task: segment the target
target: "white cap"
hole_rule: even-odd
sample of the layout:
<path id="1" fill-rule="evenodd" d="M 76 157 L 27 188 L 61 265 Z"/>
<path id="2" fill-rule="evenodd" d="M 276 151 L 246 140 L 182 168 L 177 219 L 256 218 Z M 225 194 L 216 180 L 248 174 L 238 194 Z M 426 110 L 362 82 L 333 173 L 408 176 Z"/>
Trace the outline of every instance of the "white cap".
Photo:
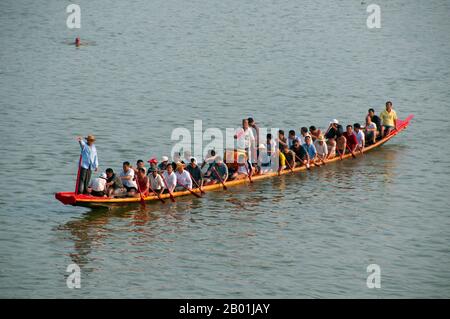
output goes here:
<path id="1" fill-rule="evenodd" d="M 337 119 L 333 119 L 330 123 L 331 124 L 339 124 L 339 121 Z"/>
<path id="2" fill-rule="evenodd" d="M 266 146 L 265 145 L 261 143 L 258 147 L 258 149 L 266 149 Z"/>
<path id="3" fill-rule="evenodd" d="M 161 160 L 162 162 L 167 161 L 169 160 L 167 156 L 162 156 Z"/>
<path id="4" fill-rule="evenodd" d="M 107 179 L 107 177 L 106 172 L 105 174 L 104 172 L 100 174 L 100 178 Z"/>

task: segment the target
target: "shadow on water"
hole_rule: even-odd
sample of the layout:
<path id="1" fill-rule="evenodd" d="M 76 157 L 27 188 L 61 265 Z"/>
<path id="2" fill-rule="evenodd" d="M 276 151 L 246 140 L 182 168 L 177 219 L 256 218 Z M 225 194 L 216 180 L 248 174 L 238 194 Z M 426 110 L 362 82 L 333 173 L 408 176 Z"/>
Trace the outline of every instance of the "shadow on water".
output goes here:
<path id="1" fill-rule="evenodd" d="M 141 235 L 141 239 L 145 240 L 145 244 L 151 244 L 156 241 L 161 234 L 181 230 L 181 224 L 190 218 L 190 213 L 201 205 L 200 201 L 192 200 L 185 200 L 170 204 L 163 204 L 147 205 L 145 208 L 140 206 L 133 206 L 105 208 L 99 208 L 93 209 L 85 213 L 79 218 L 58 226 L 55 230 L 69 235 L 65 238 L 73 242 L 74 247 L 74 252 L 70 254 L 71 259 L 80 266 L 88 264 L 90 260 L 89 256 L 94 249 L 104 244 L 108 238 L 116 237 L 118 233 L 123 232 L 128 234 L 125 238 L 132 234 Z M 159 223 L 159 225 L 152 225 L 152 223 Z"/>

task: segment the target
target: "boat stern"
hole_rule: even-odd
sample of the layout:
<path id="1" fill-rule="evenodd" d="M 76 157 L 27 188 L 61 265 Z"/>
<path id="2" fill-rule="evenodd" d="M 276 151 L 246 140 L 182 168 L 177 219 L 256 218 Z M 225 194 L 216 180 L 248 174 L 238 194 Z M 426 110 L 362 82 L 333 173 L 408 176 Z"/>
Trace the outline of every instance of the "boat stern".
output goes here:
<path id="1" fill-rule="evenodd" d="M 76 196 L 74 192 L 59 192 L 55 194 L 55 198 L 61 202 L 65 205 L 74 205 L 76 202 Z"/>

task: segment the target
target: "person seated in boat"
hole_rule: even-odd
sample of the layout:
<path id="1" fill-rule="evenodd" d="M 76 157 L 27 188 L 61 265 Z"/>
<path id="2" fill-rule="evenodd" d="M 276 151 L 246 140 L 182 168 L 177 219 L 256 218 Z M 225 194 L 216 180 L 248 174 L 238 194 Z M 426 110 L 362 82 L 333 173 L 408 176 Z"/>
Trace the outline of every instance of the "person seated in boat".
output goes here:
<path id="1" fill-rule="evenodd" d="M 278 168 L 277 170 L 279 174 L 282 170 L 283 170 L 287 168 L 286 163 L 286 158 L 283 152 L 279 150 L 277 151 L 278 155 Z"/>
<path id="2" fill-rule="evenodd" d="M 141 159 L 140 159 L 136 162 L 136 166 L 137 167 L 133 168 L 135 175 L 137 175 L 139 168 L 143 168 L 146 169 L 145 166 L 145 164 L 143 160 Z"/>
<path id="3" fill-rule="evenodd" d="M 308 155 L 308 162 L 306 165 L 307 168 L 309 168 L 310 164 L 315 164 L 317 159 L 317 151 L 313 143 L 312 144 L 312 140 L 311 136 L 307 135 L 309 136 L 305 136 L 305 143 L 301 146 L 304 147 L 304 148 Z"/>
<path id="4" fill-rule="evenodd" d="M 165 186 L 164 193 L 169 193 L 169 191 L 172 192 L 174 191 L 176 186 L 177 186 L 177 177 L 175 173 L 171 164 L 168 164 L 165 171 L 164 170 L 161 176 L 163 180 L 163 182 Z"/>
<path id="5" fill-rule="evenodd" d="M 347 145 L 347 150 L 352 153 L 353 152 L 355 151 L 358 145 L 358 141 L 356 136 L 354 132 L 353 133 L 352 125 L 347 125 L 346 128 L 346 132 L 343 134 L 346 139 Z"/>
<path id="6" fill-rule="evenodd" d="M 339 132 L 337 133 L 336 142 L 336 147 L 335 145 L 336 151 L 336 156 L 340 156 L 341 157 L 345 155 L 347 147 L 347 141 L 343 133 Z"/>
<path id="7" fill-rule="evenodd" d="M 285 146 L 284 145 L 288 146 L 287 137 L 286 139 L 284 130 L 279 130 L 278 133 L 278 148 L 281 149 Z"/>
<path id="8" fill-rule="evenodd" d="M 271 133 L 268 133 L 266 136 L 266 149 L 268 156 L 272 159 L 276 158 L 276 142 L 275 142 Z"/>
<path id="9" fill-rule="evenodd" d="M 238 156 L 236 164 L 237 164 L 237 168 L 231 176 L 230 173 L 228 179 L 231 180 L 237 180 L 244 179 L 248 177 L 250 168 L 248 165 L 246 155 L 241 153 Z"/>
<path id="10" fill-rule="evenodd" d="M 148 175 L 149 179 L 149 188 L 151 192 L 155 192 L 159 194 L 161 194 L 164 190 L 165 186 L 162 178 L 160 174 L 158 174 L 158 169 L 154 168 L 155 167 L 150 167 L 149 170 L 150 175 Z"/>
<path id="11" fill-rule="evenodd" d="M 162 172 L 166 170 L 168 165 L 169 165 L 169 158 L 166 156 L 162 156 L 161 161 L 162 162 L 157 165 L 157 170 L 160 172 Z"/>
<path id="12" fill-rule="evenodd" d="M 232 180 L 234 179 L 239 175 L 238 172 L 240 168 L 240 163 L 245 164 L 241 170 L 246 167 L 247 163 L 247 157 L 246 152 L 242 150 L 235 149 L 233 150 L 226 150 L 224 154 L 224 159 L 223 161 L 227 167 L 228 173 L 228 180 Z M 212 174 L 207 178 L 211 179 Z M 209 171 L 212 173 L 212 170 Z"/>
<path id="13" fill-rule="evenodd" d="M 295 154 L 295 158 L 296 166 L 300 166 L 305 165 L 308 163 L 308 155 L 304 147 L 301 145 L 299 140 L 295 140 L 293 146 L 291 149 L 294 153 Z"/>
<path id="14" fill-rule="evenodd" d="M 134 197 L 137 191 L 138 191 L 137 186 L 135 179 L 135 176 L 134 171 L 131 167 L 130 163 L 127 161 L 123 163 L 123 170 L 120 174 L 119 176 L 127 192 L 127 196 Z"/>
<path id="15" fill-rule="evenodd" d="M 227 165 L 224 162 L 220 156 L 217 156 L 214 164 L 211 170 L 211 175 L 207 182 L 208 185 L 213 184 L 221 183 L 221 181 L 225 183 L 228 179 L 228 175 L 229 173 Z"/>
<path id="16" fill-rule="evenodd" d="M 186 169 L 189 173 L 193 182 L 193 186 L 196 187 L 201 187 L 203 184 L 203 175 L 201 170 L 197 163 L 197 159 L 195 157 L 191 157 L 190 159 L 190 163 L 187 165 Z"/>
<path id="17" fill-rule="evenodd" d="M 382 123 L 380 117 L 375 114 L 375 110 L 372 108 L 370 108 L 366 117 L 366 126 L 367 124 L 367 119 L 370 118 L 371 122 L 374 123 L 377 130 L 377 134 L 376 135 L 381 137 L 381 135 Z"/>
<path id="18" fill-rule="evenodd" d="M 309 131 L 308 133 L 308 128 L 306 127 L 302 127 L 300 130 L 301 135 L 300 135 L 299 139 L 300 138 L 301 145 L 305 144 L 305 140 L 306 136 L 310 136 Z"/>
<path id="19" fill-rule="evenodd" d="M 324 164 L 325 164 L 328 157 L 328 148 L 327 144 L 323 135 L 320 135 L 316 140 L 314 143 L 317 153 L 317 157 L 318 161 Z"/>
<path id="20" fill-rule="evenodd" d="M 334 119 L 330 121 L 329 126 L 325 134 L 325 138 L 328 139 L 332 138 L 336 139 L 337 138 L 338 130 L 339 121 L 336 119 Z"/>
<path id="21" fill-rule="evenodd" d="M 285 159 L 285 163 L 286 169 L 293 169 L 295 166 L 295 154 L 292 150 L 291 151 L 287 145 L 284 145 L 281 151 Z"/>
<path id="22" fill-rule="evenodd" d="M 353 127 L 354 133 L 356 136 L 357 142 L 356 151 L 359 151 L 362 155 L 365 145 L 365 136 L 362 130 L 361 129 L 361 125 L 358 123 L 354 123 Z"/>
<path id="23" fill-rule="evenodd" d="M 139 193 L 138 193 L 135 195 L 140 197 L 140 193 L 141 194 L 145 197 L 149 195 L 149 179 L 146 174 L 146 169 L 142 167 L 140 167 L 136 176 L 136 181 L 138 188 Z"/>
<path id="24" fill-rule="evenodd" d="M 299 137 L 296 135 L 295 130 L 290 130 L 288 134 L 287 143 L 289 148 L 292 148 L 293 145 L 295 140 L 296 140 L 300 141 Z"/>
<path id="25" fill-rule="evenodd" d="M 122 181 L 114 172 L 112 168 L 107 168 L 105 172 L 107 177 L 106 184 L 106 192 L 108 197 L 121 197 L 125 195 L 126 194 L 126 190 L 123 185 Z"/>
<path id="26" fill-rule="evenodd" d="M 312 138 L 313 144 L 317 139 L 318 137 L 322 135 L 322 131 L 319 129 L 318 129 L 314 126 L 310 126 L 309 129 L 309 133 Z"/>
<path id="27" fill-rule="evenodd" d="M 157 169 L 158 165 L 158 160 L 154 157 L 153 157 L 146 162 L 148 162 L 150 166 L 146 173 L 146 175 L 151 175 L 151 173 L 150 169 L 153 168 Z"/>
<path id="28" fill-rule="evenodd" d="M 261 143 L 258 148 L 259 152 L 258 161 L 258 166 L 257 164 L 258 170 L 258 174 L 265 174 L 271 171 L 272 170 L 271 165 L 272 167 L 272 158 L 267 150 L 266 146 L 262 143 Z"/>
<path id="29" fill-rule="evenodd" d="M 176 167 L 176 173 L 175 171 L 177 182 L 177 186 L 175 187 L 175 191 L 183 191 L 187 189 L 192 189 L 192 180 L 190 175 L 188 171 L 185 170 L 185 166 L 186 165 L 181 162 L 177 162 Z"/>
<path id="30" fill-rule="evenodd" d="M 208 165 L 205 172 L 204 177 L 210 177 L 211 173 L 211 169 L 214 164 L 216 156 L 216 153 L 214 149 L 208 151 L 207 156 L 200 167 L 202 169 L 207 165 Z"/>
<path id="31" fill-rule="evenodd" d="M 107 177 L 106 173 L 101 173 L 99 177 L 92 180 L 91 181 L 88 187 L 88 194 L 98 197 L 106 197 L 106 189 Z"/>
<path id="32" fill-rule="evenodd" d="M 381 135 L 383 138 L 387 136 L 395 129 L 396 129 L 397 123 L 397 116 L 396 112 L 392 107 L 392 103 L 391 101 L 387 101 L 385 105 L 385 110 L 383 110 L 380 114 L 380 118 L 382 122 L 382 126 Z"/>
<path id="33" fill-rule="evenodd" d="M 367 140 L 367 144 L 369 145 L 374 144 L 376 143 L 376 139 L 378 135 L 378 132 L 377 125 L 374 121 L 373 123 L 371 117 L 368 116 L 366 119 L 365 134 L 365 139 Z"/>

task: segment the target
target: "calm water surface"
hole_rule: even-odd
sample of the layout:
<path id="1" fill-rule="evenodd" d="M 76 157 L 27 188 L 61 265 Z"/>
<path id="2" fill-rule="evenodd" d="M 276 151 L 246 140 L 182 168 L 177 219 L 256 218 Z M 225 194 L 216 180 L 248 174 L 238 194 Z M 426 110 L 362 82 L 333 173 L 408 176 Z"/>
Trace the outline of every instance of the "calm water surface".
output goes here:
<path id="1" fill-rule="evenodd" d="M 366 5 L 358 1 L 209 1 L 78 1 L 82 9 L 82 28 L 78 32 L 65 28 L 67 2 L 2 0 L 0 4 L 0 148 L 0 297 L 85 297 L 260 297 L 293 298 L 337 297 L 342 298 L 450 297 L 450 230 L 449 195 L 450 152 L 445 134 L 450 128 L 450 3 L 446 1 L 377 1 L 382 10 L 382 28 L 370 30 L 366 27 Z M 360 159 L 338 163 L 303 174 L 264 181 L 207 195 L 201 200 L 189 196 L 171 204 L 100 211 L 64 206 L 54 199 L 54 192 L 74 189 L 79 148 L 74 136 L 93 132 L 97 137 L 101 169 L 119 168 L 122 161 L 166 154 L 171 150 L 170 134 L 175 126 L 193 128 L 193 119 L 202 119 L 204 127 L 238 127 L 241 118 L 253 115 L 262 126 L 289 128 L 313 125 L 324 127 L 332 117 L 350 123 L 362 120 L 368 106 L 380 111 L 389 98 L 400 116 L 417 115 L 409 129 L 387 144 Z M 66 266 L 74 262 L 82 267 L 82 288 L 74 291 L 66 287 Z M 381 266 L 382 288 L 373 290 L 366 287 L 366 267 L 373 262 Z M 78 35 L 90 45 L 79 48 L 67 45 Z"/>

